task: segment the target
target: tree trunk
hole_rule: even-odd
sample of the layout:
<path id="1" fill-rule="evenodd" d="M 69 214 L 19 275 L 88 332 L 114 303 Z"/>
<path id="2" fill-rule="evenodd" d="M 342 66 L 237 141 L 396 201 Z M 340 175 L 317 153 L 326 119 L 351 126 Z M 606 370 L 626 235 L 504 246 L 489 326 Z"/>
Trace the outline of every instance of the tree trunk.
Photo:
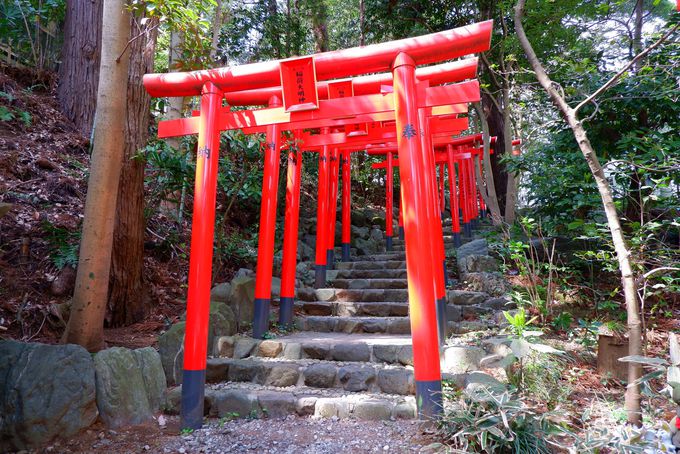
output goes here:
<path id="1" fill-rule="evenodd" d="M 93 146 L 76 281 L 72 303 L 71 313 L 62 342 L 79 344 L 90 351 L 96 351 L 104 347 L 103 326 L 106 310 L 111 263 L 111 255 L 116 205 L 124 145 L 126 98 L 120 94 L 127 92 L 129 52 L 124 52 L 130 33 L 130 17 L 124 0 L 103 0 L 102 42 L 97 99 L 97 111 L 94 125 Z"/>
<path id="2" fill-rule="evenodd" d="M 150 98 L 140 81 L 143 75 L 153 71 L 154 52 L 157 34 L 155 26 L 149 33 L 141 34 L 140 18 L 131 17 L 131 38 L 140 35 L 130 45 L 128 50 L 130 57 L 127 92 L 127 115 L 123 161 L 118 193 L 111 267 L 108 324 L 115 327 L 126 326 L 144 319 L 149 312 L 150 303 L 143 276 L 143 260 L 145 227 L 144 206 L 144 175 L 145 159 L 137 155 L 148 141 L 150 117 Z"/>
<path id="3" fill-rule="evenodd" d="M 66 12 L 64 28 L 64 38 L 57 91 L 57 95 L 62 111 L 84 136 L 89 138 L 91 134 L 96 106 L 100 59 L 100 48 L 102 24 L 102 2 L 98 0 L 67 0 L 66 5 Z"/>
<path id="4" fill-rule="evenodd" d="M 522 24 L 525 0 L 519 0 L 515 8 L 515 28 L 519 40 L 540 84 L 549 95 L 568 123 L 596 182 L 607 220 L 619 265 L 627 313 L 627 323 L 629 342 L 629 355 L 642 355 L 642 333 L 636 284 L 633 273 L 630 256 L 621 227 L 611 188 L 575 109 L 571 108 L 555 87 L 536 55 L 524 31 Z M 628 362 L 628 385 L 625 395 L 625 407 L 629 424 L 640 426 L 642 422 L 639 385 L 632 385 L 640 377 L 642 370 L 640 364 Z"/>
<path id="5" fill-rule="evenodd" d="M 329 51 L 328 44 L 327 19 L 327 14 L 326 7 L 323 0 L 309 0 L 308 5 L 310 12 L 316 53 Z"/>
<path id="6" fill-rule="evenodd" d="M 212 35 L 210 52 L 209 57 L 212 63 L 215 61 L 217 54 L 218 47 L 220 34 L 223 21 L 222 0 L 216 0 L 215 14 L 212 26 Z"/>
<path id="7" fill-rule="evenodd" d="M 499 225 L 502 223 L 493 174 L 490 162 L 490 141 L 489 126 L 480 103 L 476 101 L 473 105 L 480 122 L 484 139 L 482 164 L 485 176 L 485 187 L 482 186 L 482 176 L 478 165 L 475 165 L 475 171 L 477 175 L 477 181 L 478 187 L 484 199 L 486 205 L 489 209 L 491 213 L 491 217 L 493 225 Z"/>
<path id="8" fill-rule="evenodd" d="M 359 0 L 359 19 L 360 39 L 359 43 L 361 47 L 365 45 L 365 5 L 364 0 Z"/>
<path id="9" fill-rule="evenodd" d="M 489 94 L 483 92 L 481 101 L 486 120 L 488 124 L 490 136 L 496 136 L 497 140 L 493 146 L 494 153 L 490 155 L 489 162 L 490 160 L 491 172 L 495 183 L 496 193 L 500 213 L 504 213 L 506 202 L 507 179 L 508 175 L 504 165 L 500 161 L 505 151 L 504 124 L 503 115 Z"/>
<path id="10" fill-rule="evenodd" d="M 518 175 L 506 171 L 507 181 L 507 186 L 505 194 L 505 211 L 504 218 L 506 223 L 510 225 L 514 224 L 516 216 L 516 210 L 518 191 Z M 510 96 L 509 89 L 505 86 L 502 91 L 503 95 L 503 147 L 504 155 L 509 156 L 512 154 L 512 146 L 513 134 L 511 121 Z"/>

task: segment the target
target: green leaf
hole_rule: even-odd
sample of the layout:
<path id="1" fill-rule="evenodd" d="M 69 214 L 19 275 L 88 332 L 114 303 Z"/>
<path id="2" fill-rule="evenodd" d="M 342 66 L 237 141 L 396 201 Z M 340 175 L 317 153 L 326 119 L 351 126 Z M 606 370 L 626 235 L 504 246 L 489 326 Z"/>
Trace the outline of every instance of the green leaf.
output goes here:
<path id="1" fill-rule="evenodd" d="M 618 361 L 623 362 L 631 362 L 640 364 L 644 365 L 655 366 L 664 366 L 668 364 L 668 362 L 660 358 L 647 357 L 639 355 L 632 355 L 630 356 L 626 356 L 618 359 Z"/>

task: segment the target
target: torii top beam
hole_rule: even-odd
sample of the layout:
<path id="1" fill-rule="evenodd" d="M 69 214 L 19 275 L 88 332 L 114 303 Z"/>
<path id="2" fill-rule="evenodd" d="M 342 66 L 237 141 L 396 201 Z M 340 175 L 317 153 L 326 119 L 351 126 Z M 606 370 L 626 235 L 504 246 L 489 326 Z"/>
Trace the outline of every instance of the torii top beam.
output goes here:
<path id="1" fill-rule="evenodd" d="M 383 43 L 322 53 L 313 55 L 317 80 L 326 80 L 364 74 L 387 71 L 398 54 L 403 52 L 409 55 L 417 65 L 422 65 L 449 60 L 466 55 L 489 50 L 493 22 L 490 20 L 454 29 L 426 35 Z M 143 81 L 147 92 L 153 97 L 178 97 L 199 95 L 201 89 L 206 82 L 211 82 L 224 92 L 228 92 L 275 86 L 280 85 L 280 60 L 271 61 L 207 70 L 144 75 Z"/>
<path id="2" fill-rule="evenodd" d="M 462 81 L 475 78 L 477 74 L 478 59 L 475 57 L 466 59 L 427 67 L 420 67 L 416 69 L 416 77 L 421 81 L 428 80 L 431 86 Z M 266 105 L 272 96 L 282 97 L 282 91 L 280 86 L 224 93 L 226 101 L 229 105 Z M 387 73 L 377 74 L 357 77 L 349 79 L 335 80 L 330 82 L 340 82 L 351 81 L 354 96 L 379 93 L 383 85 L 392 85 L 392 73 Z M 318 95 L 320 99 L 328 99 L 328 81 L 317 82 Z"/>

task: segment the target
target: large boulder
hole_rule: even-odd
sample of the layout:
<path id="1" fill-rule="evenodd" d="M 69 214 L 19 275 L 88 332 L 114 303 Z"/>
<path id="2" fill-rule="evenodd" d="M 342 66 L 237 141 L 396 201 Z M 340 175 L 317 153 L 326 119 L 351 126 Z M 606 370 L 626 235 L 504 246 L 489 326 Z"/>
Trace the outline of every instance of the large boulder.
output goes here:
<path id="1" fill-rule="evenodd" d="M 471 255 L 484 256 L 489 255 L 487 241 L 484 239 L 477 239 L 464 244 L 457 248 L 457 257 L 459 268 L 465 262 L 465 258 Z"/>
<path id="2" fill-rule="evenodd" d="M 57 437 L 70 437 L 94 422 L 97 415 L 97 409 L 95 401 L 95 371 L 91 355 L 82 347 L 75 345 L 60 345 L 30 344 L 11 341 L 0 341 L 0 452 L 28 449 L 42 445 Z"/>
<path id="3" fill-rule="evenodd" d="M 379 242 L 373 239 L 374 238 L 365 239 L 358 237 L 354 239 L 354 244 L 357 250 L 357 255 L 371 255 L 376 253 L 382 250 L 382 241 Z"/>
<path id="4" fill-rule="evenodd" d="M 228 300 L 228 304 L 234 313 L 239 324 L 244 322 L 248 323 L 252 323 L 254 315 L 254 310 L 255 276 L 243 273 L 242 275 L 238 275 L 230 282 L 231 286 L 231 293 Z"/>
<path id="5" fill-rule="evenodd" d="M 166 377 L 168 384 L 177 384 L 181 383 L 182 377 L 183 355 L 183 345 L 185 330 L 185 314 L 181 321 L 175 324 L 167 331 L 159 337 L 159 350 L 161 361 Z M 212 347 L 216 338 L 222 336 L 230 336 L 236 333 L 236 320 L 233 310 L 225 303 L 211 300 L 210 307 L 209 327 L 208 334 L 208 342 L 209 352 Z"/>
<path id="6" fill-rule="evenodd" d="M 166 380 L 162 365 L 160 356 L 156 350 L 150 347 L 133 350 L 117 347 L 98 352 L 94 358 L 94 363 L 96 375 L 96 402 L 102 420 L 108 427 L 115 428 L 130 425 L 135 425 L 151 420 L 153 416 L 161 407 L 166 389 Z"/>
<path id="7" fill-rule="evenodd" d="M 307 261 L 312 260 L 315 256 L 315 251 L 313 247 L 302 241 L 298 241 L 298 255 L 301 261 Z"/>
<path id="8" fill-rule="evenodd" d="M 498 262 L 493 257 L 486 255 L 468 255 L 459 260 L 459 270 L 461 275 L 466 273 L 475 272 L 495 272 L 499 270 Z"/>
<path id="9" fill-rule="evenodd" d="M 500 297 L 505 295 L 510 292 L 511 287 L 502 274 L 493 272 L 476 272 L 465 274 L 464 281 L 471 290 L 479 292 L 484 292 L 494 297 Z"/>

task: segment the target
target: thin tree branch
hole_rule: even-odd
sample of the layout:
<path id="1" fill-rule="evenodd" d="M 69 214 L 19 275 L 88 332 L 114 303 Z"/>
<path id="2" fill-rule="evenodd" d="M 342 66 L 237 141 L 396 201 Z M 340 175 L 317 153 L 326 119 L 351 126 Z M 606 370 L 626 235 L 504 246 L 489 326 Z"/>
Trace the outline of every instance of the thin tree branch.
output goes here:
<path id="1" fill-rule="evenodd" d="M 659 46 L 680 27 L 680 23 L 678 23 L 665 34 L 661 38 L 641 52 L 634 58 L 627 63 L 623 68 L 596 91 L 578 104 L 573 110 L 574 112 L 578 112 L 578 110 L 605 91 L 612 87 L 620 78 L 625 73 L 640 60 L 650 53 L 653 50 Z"/>

